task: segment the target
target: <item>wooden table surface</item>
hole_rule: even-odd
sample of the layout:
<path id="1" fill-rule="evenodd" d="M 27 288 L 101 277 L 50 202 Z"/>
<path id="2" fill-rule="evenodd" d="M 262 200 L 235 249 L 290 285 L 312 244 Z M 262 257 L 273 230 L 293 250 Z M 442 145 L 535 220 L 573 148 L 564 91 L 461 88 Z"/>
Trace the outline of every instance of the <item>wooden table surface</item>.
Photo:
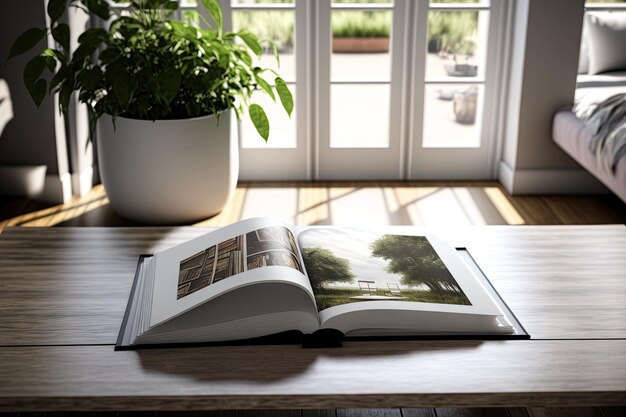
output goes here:
<path id="1" fill-rule="evenodd" d="M 468 406 L 626 405 L 626 226 L 491 226 L 438 231 L 454 244 L 466 246 L 533 339 L 508 341 L 437 341 L 349 342 L 341 349 L 304 350 L 295 346 L 215 347 L 114 352 L 113 348 L 129 292 L 138 255 L 174 245 L 207 232 L 207 228 L 12 228 L 0 234 L 0 410 L 136 409 L 333 408 Z"/>

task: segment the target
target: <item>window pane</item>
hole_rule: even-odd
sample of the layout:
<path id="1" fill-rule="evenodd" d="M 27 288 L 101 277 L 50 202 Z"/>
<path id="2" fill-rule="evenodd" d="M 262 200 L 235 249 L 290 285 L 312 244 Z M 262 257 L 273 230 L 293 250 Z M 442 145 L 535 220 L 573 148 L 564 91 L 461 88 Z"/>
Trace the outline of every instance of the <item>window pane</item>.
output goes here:
<path id="1" fill-rule="evenodd" d="M 277 70 L 281 76 L 288 82 L 295 82 L 294 36 L 294 11 L 233 11 L 232 15 L 233 27 L 234 31 L 245 29 L 253 33 L 261 40 L 270 40 L 274 42 L 279 50 L 280 60 L 280 68 L 273 55 L 273 51 L 268 48 L 262 56 L 260 65 L 265 68 L 271 68 Z"/>
<path id="2" fill-rule="evenodd" d="M 457 4 L 470 3 L 474 4 L 487 5 L 489 4 L 489 0 L 430 0 L 430 4 L 435 4 L 450 3 Z"/>
<path id="3" fill-rule="evenodd" d="M 428 22 L 428 37 L 426 67 L 426 79 L 437 79 L 449 77 L 483 77 L 486 55 L 488 23 L 489 11 L 430 11 Z"/>
<path id="4" fill-rule="evenodd" d="M 387 148 L 389 144 L 389 119 L 390 85 L 383 85 L 352 84 L 348 85 L 331 85 L 331 131 L 330 144 L 331 148 Z"/>
<path id="5" fill-rule="evenodd" d="M 390 39 L 392 15 L 390 11 L 332 11 L 332 33 L 331 81 L 389 81 L 391 68 Z"/>
<path id="6" fill-rule="evenodd" d="M 287 113 L 279 102 L 278 98 L 275 104 L 268 95 L 257 90 L 253 95 L 252 102 L 262 106 L 268 118 L 270 125 L 270 135 L 267 143 L 261 138 L 246 112 L 240 124 L 240 134 L 241 146 L 244 148 L 296 148 L 296 126 L 297 110 L 295 106 L 290 119 Z M 295 103 L 296 99 L 295 85 L 289 85 Z"/>
<path id="7" fill-rule="evenodd" d="M 334 4 L 391 4 L 393 0 L 336 0 L 331 2 Z"/>
<path id="8" fill-rule="evenodd" d="M 293 0 L 233 0 L 230 4 L 236 5 L 241 4 L 245 5 L 246 4 L 294 4 Z"/>
<path id="9" fill-rule="evenodd" d="M 480 131 L 482 122 L 483 86 L 479 85 L 445 84 L 425 85 L 424 114 L 423 147 L 480 147 Z"/>

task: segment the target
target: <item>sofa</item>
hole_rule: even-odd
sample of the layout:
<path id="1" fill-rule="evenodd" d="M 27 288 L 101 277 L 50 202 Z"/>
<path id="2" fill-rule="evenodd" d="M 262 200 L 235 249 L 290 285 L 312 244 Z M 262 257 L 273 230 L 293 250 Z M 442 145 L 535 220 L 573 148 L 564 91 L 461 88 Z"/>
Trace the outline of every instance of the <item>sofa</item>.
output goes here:
<path id="1" fill-rule="evenodd" d="M 599 13 L 587 13 L 584 27 L 574 106 L 557 112 L 553 118 L 552 136 L 557 145 L 561 148 L 585 169 L 596 177 L 626 203 L 626 148 L 620 154 L 619 159 L 612 170 L 604 168 L 597 156 L 590 148 L 594 135 L 591 129 L 582 121 L 584 113 L 590 108 L 617 94 L 626 94 L 626 22 L 626 12 L 603 12 Z"/>

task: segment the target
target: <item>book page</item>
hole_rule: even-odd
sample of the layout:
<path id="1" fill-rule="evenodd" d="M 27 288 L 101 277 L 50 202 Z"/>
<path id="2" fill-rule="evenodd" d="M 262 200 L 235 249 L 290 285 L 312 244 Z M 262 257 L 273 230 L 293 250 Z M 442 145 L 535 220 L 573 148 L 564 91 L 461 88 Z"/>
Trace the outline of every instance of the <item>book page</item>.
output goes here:
<path id="1" fill-rule="evenodd" d="M 150 321 L 151 327 L 177 316 L 211 299 L 240 287 L 265 282 L 286 282 L 300 287 L 309 294 L 314 305 L 313 293 L 308 280 L 303 272 L 302 261 L 293 232 L 288 225 L 278 219 L 266 218 L 253 218 L 219 229 L 180 245 L 162 251 L 154 255 L 156 268 L 154 292 Z"/>
<path id="2" fill-rule="evenodd" d="M 436 312 L 496 315 L 501 314 L 493 301 L 456 254 L 454 248 L 432 236 L 418 236 L 410 234 L 410 229 L 402 228 L 402 234 L 394 234 L 393 228 L 374 231 L 333 227 L 313 227 L 303 229 L 298 236 L 305 268 L 311 283 L 322 322 L 336 315 L 362 310 L 414 310 Z"/>

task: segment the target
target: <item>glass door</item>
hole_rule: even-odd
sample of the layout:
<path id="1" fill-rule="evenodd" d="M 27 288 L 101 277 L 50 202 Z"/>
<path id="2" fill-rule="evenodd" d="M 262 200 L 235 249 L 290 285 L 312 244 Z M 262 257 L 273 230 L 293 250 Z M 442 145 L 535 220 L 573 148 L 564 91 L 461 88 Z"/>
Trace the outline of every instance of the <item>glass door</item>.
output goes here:
<path id="1" fill-rule="evenodd" d="M 317 132 L 314 154 L 315 179 L 401 179 L 403 174 L 402 155 L 403 140 L 402 71 L 404 55 L 404 38 L 406 10 L 408 2 L 404 0 L 357 0 L 315 1 L 317 8 L 316 82 L 318 95 L 316 111 Z"/>
<path id="2" fill-rule="evenodd" d="M 511 16 L 510 1 L 471 0 L 220 0 L 224 10 L 226 29 L 246 29 L 277 43 L 281 58 L 279 72 L 288 83 L 295 100 L 295 109 L 291 119 L 265 95 L 259 94 L 258 99 L 267 111 L 271 126 L 270 138 L 266 145 L 247 118 L 239 123 L 240 153 L 240 179 L 245 180 L 389 180 L 416 179 L 485 179 L 494 177 L 496 148 L 504 112 L 497 104 L 505 90 L 507 29 Z M 261 59 L 264 66 L 276 67 L 270 49 Z"/>
<path id="3" fill-rule="evenodd" d="M 497 52 L 502 50 L 503 27 L 505 2 L 485 0 L 418 0 L 414 15 L 414 37 L 412 74 L 414 78 L 412 96 L 412 124 L 410 157 L 408 161 L 408 178 L 413 179 L 488 179 L 494 176 L 495 138 L 498 134 L 498 121 L 503 115 L 496 105 L 498 87 L 502 81 L 502 59 Z"/>
<path id="4" fill-rule="evenodd" d="M 265 94 L 253 94 L 253 101 L 262 105 L 270 121 L 270 134 L 267 144 L 258 134 L 247 115 L 238 125 L 240 148 L 240 180 L 306 180 L 311 178 L 311 163 L 308 150 L 310 132 L 307 121 L 310 103 L 307 92 L 307 81 L 309 77 L 309 62 L 307 48 L 310 39 L 307 15 L 310 7 L 305 0 L 228 0 L 222 2 L 225 18 L 225 26 L 234 31 L 245 29 L 254 33 L 261 39 L 272 40 L 277 46 L 280 57 L 280 65 L 277 65 L 271 48 L 266 48 L 261 60 L 261 66 L 275 69 L 287 83 L 293 95 L 295 106 L 290 119 L 279 104 L 275 103 Z M 271 82 L 274 78 L 268 72 L 266 79 Z"/>

